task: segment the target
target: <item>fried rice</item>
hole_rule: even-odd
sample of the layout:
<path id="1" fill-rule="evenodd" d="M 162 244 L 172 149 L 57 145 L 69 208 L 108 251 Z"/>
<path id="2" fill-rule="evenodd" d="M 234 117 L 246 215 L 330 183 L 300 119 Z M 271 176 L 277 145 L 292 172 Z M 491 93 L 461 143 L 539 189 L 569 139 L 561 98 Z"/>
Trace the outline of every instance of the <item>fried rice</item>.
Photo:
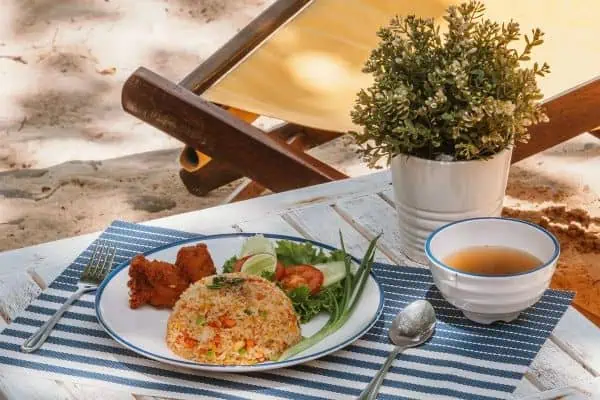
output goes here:
<path id="1" fill-rule="evenodd" d="M 202 363 L 222 365 L 249 365 L 270 360 L 275 360 L 289 347 L 301 340 L 300 324 L 290 300 L 286 294 L 273 283 L 261 277 L 239 273 L 229 273 L 207 277 L 190 286 L 177 301 L 168 322 L 166 339 L 168 347 L 176 354 L 184 358 Z"/>

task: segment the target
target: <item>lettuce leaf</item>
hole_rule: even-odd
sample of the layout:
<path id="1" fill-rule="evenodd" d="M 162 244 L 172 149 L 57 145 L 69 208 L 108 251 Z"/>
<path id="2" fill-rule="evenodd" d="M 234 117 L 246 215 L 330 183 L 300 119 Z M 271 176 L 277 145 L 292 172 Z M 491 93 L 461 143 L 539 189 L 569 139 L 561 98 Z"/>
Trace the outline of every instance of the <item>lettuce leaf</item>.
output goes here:
<path id="1" fill-rule="evenodd" d="M 335 299 L 338 299 L 342 295 L 343 289 L 342 285 L 339 282 L 329 287 L 323 288 L 317 295 L 311 295 L 308 287 L 304 286 L 298 287 L 286 293 L 291 300 L 295 311 L 299 318 L 301 323 L 307 323 L 317 315 L 322 312 L 327 312 L 331 313 L 335 307 Z"/>
<path id="2" fill-rule="evenodd" d="M 277 258 L 285 266 L 303 264 L 313 265 L 333 261 L 343 261 L 344 258 L 342 250 L 337 250 L 333 251 L 329 254 L 325 252 L 322 248 L 319 248 L 307 242 L 303 243 L 283 240 L 277 242 L 276 252 Z"/>

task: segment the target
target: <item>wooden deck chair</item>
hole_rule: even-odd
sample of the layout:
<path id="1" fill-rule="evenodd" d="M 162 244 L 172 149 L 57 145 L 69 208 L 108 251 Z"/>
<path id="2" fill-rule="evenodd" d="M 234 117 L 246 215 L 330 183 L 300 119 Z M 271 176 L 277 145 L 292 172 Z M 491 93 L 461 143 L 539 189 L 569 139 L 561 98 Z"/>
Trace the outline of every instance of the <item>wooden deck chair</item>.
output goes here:
<path id="1" fill-rule="evenodd" d="M 376 30 L 396 15 L 415 14 L 440 20 L 448 5 L 460 3 L 456 0 L 278 0 L 202 64 L 177 84 L 141 67 L 130 76 L 122 90 L 122 104 L 126 111 L 181 141 L 186 145 L 180 157 L 182 180 L 192 194 L 203 195 L 216 188 L 243 177 L 249 178 L 229 200 L 233 201 L 256 196 L 266 189 L 277 192 L 344 178 L 344 174 L 303 152 L 356 128 L 352 123 L 349 113 L 359 89 L 370 84 L 372 78 L 360 72 L 365 61 L 377 43 Z M 589 79 L 599 74 L 600 56 L 600 27 L 593 17 L 600 11 L 600 5 L 584 0 L 565 2 L 561 0 L 488 0 L 486 17 L 499 21 L 517 20 L 526 32 L 538 26 L 545 32 L 545 43 L 534 55 L 534 59 L 549 62 L 552 73 L 540 82 L 551 123 L 533 126 L 531 142 L 516 148 L 513 158 L 515 162 L 600 126 L 600 78 Z M 265 133 L 251 124 L 262 114 L 287 122 Z"/>

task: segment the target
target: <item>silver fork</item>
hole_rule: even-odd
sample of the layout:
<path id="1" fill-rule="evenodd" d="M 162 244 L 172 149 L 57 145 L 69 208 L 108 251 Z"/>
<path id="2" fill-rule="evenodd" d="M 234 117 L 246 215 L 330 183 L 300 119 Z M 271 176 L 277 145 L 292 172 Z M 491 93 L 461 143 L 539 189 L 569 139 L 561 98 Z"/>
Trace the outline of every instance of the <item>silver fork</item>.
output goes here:
<path id="1" fill-rule="evenodd" d="M 99 285 L 110 272 L 116 252 L 116 248 L 112 246 L 107 246 L 105 241 L 101 241 L 96 244 L 92 255 L 88 263 L 82 272 L 78 284 L 78 288 L 55 313 L 55 314 L 24 342 L 21 347 L 21 351 L 29 353 L 38 349 L 44 343 L 56 324 L 70 305 L 85 293 L 93 291 L 97 289 Z"/>

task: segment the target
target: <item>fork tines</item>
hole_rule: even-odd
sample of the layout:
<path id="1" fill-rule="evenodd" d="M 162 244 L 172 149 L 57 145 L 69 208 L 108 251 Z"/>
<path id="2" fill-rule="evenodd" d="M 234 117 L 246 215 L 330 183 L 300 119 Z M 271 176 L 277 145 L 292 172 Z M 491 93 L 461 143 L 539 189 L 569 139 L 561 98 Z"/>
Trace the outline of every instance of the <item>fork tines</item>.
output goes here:
<path id="1" fill-rule="evenodd" d="M 116 248 L 107 244 L 105 240 L 99 240 L 96 244 L 90 260 L 88 264 L 82 273 L 81 280 L 100 281 L 110 272 L 116 253 Z"/>

